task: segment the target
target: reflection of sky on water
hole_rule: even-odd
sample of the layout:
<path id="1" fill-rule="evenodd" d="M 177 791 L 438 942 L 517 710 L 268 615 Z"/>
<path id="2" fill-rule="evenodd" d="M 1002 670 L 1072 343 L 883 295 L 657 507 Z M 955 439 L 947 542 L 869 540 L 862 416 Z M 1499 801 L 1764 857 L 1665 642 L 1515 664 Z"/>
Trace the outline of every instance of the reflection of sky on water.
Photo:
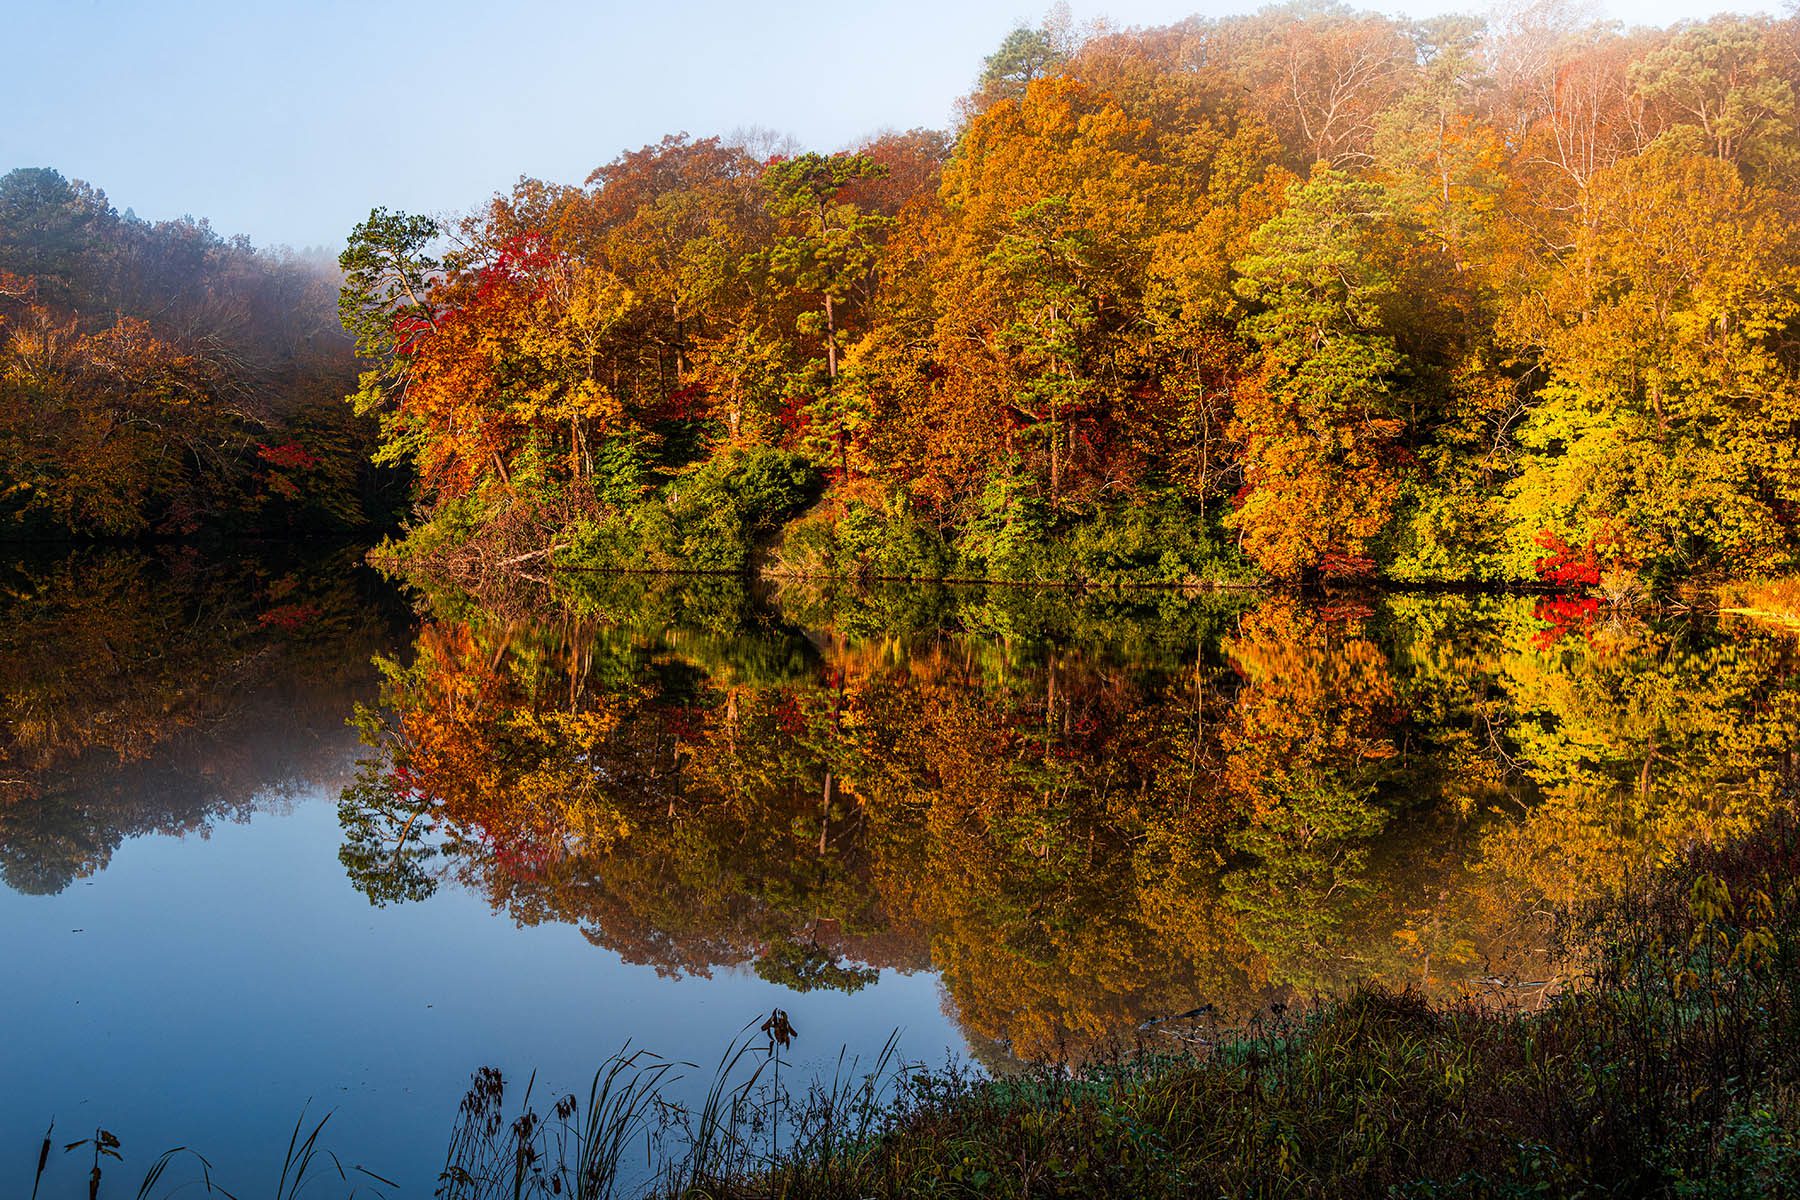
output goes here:
<path id="1" fill-rule="evenodd" d="M 223 1184 L 239 1193 L 272 1183 L 295 1120 L 310 1096 L 315 1114 L 335 1108 L 325 1141 L 347 1164 L 361 1163 L 405 1184 L 404 1195 L 430 1195 L 460 1096 L 474 1067 L 499 1065 L 516 1088 L 537 1068 L 539 1098 L 585 1087 L 595 1065 L 624 1042 L 701 1063 L 679 1090 L 698 1099 L 725 1044 L 751 1019 L 783 1006 L 802 1035 L 794 1048 L 802 1068 L 830 1075 L 841 1046 L 873 1056 L 893 1028 L 902 1027 L 905 1057 L 938 1061 L 964 1041 L 944 1011 L 935 977 L 888 972 L 862 993 L 795 993 L 742 970 L 717 971 L 711 979 L 666 979 L 589 944 L 568 924 L 521 929 L 466 891 L 447 888 L 425 903 L 376 909 L 349 886 L 335 856 L 341 839 L 332 794 L 297 798 L 287 813 L 259 812 L 248 824 L 215 824 L 209 836 L 135 838 L 123 844 L 104 871 L 49 898 L 0 891 L 0 938 L 11 967 L 0 979 L 0 1007 L 8 1030 L 0 1048 L 0 1154 L 28 1164 L 53 1114 L 59 1141 L 73 1141 L 99 1123 L 123 1138 L 128 1193 L 159 1151 L 186 1143 L 210 1157 Z M 72 1154 L 55 1175 L 72 1188 L 86 1169 Z"/>

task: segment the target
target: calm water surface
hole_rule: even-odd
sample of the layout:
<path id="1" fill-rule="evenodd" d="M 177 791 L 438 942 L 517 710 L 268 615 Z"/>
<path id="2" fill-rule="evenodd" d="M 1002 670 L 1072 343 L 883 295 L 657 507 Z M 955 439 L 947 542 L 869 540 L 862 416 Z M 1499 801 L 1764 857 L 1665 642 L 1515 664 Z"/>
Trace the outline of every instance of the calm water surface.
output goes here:
<path id="1" fill-rule="evenodd" d="M 697 1096 L 721 1050 L 748 1023 L 781 1006 L 800 1030 L 798 1076 L 831 1072 L 841 1047 L 872 1056 L 895 1028 L 907 1059 L 969 1058 L 992 1070 L 1196 1035 L 1212 1017 L 1163 1020 L 1207 1004 L 1222 1017 L 1372 979 L 1530 1002 L 1556 984 L 1542 914 L 1616 883 L 1693 839 L 1741 830 L 1793 788 L 1800 691 L 1794 642 L 1775 631 L 1709 618 L 1619 619 L 1523 597 L 1087 597 L 1003 590 L 751 591 L 733 581 L 584 579 L 502 604 L 404 598 L 357 565 L 357 554 L 248 560 L 100 551 L 16 560 L 0 569 L 0 976 L 0 1147 L 27 1167 L 52 1116 L 61 1142 L 103 1125 L 123 1138 L 129 1178 L 168 1146 L 197 1146 L 234 1190 L 267 1185 L 300 1113 L 333 1114 L 324 1139 L 340 1156 L 429 1195 L 468 1075 L 485 1063 L 548 1094 L 575 1089 L 624 1041 L 706 1064 L 684 1087 Z M 75 1189 L 85 1172 L 71 1157 L 54 1177 Z"/>

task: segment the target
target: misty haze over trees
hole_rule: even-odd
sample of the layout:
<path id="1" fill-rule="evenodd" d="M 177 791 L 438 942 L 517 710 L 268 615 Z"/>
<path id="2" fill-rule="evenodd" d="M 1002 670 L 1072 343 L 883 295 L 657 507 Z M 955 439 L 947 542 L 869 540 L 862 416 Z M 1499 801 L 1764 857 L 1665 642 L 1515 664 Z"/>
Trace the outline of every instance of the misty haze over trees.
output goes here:
<path id="1" fill-rule="evenodd" d="M 392 484 L 369 468 L 370 429 L 347 411 L 340 397 L 354 370 L 352 345 L 335 316 L 338 272 L 325 256 L 255 250 L 245 238 L 226 239 L 193 218 L 151 223 L 116 211 L 101 191 L 46 168 L 20 168 L 0 178 L 0 534 L 15 536 L 129 536 L 187 534 L 199 531 L 317 532 L 357 528 L 393 505 Z"/>

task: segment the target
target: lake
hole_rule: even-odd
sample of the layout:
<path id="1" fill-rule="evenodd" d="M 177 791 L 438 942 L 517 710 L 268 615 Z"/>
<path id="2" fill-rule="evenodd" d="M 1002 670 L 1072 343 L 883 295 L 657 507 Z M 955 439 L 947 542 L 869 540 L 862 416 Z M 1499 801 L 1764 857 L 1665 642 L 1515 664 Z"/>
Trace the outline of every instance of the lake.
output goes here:
<path id="1" fill-rule="evenodd" d="M 1608 616 L 1577 602 L 1512 594 L 1071 592 L 942 587 L 778 588 L 713 577 L 580 577 L 494 599 L 407 595 L 361 565 L 359 550 L 224 557 L 174 549 L 21 555 L 0 568 L 0 937 L 12 966 L 0 983 L 0 1145 L 28 1164 L 53 1117 L 59 1143 L 103 1127 L 119 1135 L 131 1185 L 162 1149 L 195 1146 L 234 1191 L 271 1184 L 296 1121 L 332 1114 L 320 1141 L 417 1196 L 430 1194 L 470 1073 L 489 1064 L 539 1098 L 582 1089 L 600 1061 L 626 1043 L 695 1063 L 673 1093 L 697 1099 L 725 1047 L 779 1007 L 796 1027 L 790 1086 L 837 1071 L 841 1050 L 870 1060 L 897 1029 L 902 1059 L 988 1070 L 1189 1043 L 1217 1023 L 1376 979 L 1529 1007 L 1567 982 L 1554 948 L 1553 914 L 1672 857 L 1694 839 L 1744 831 L 1795 791 L 1800 655 L 1782 632 L 1702 613 Z M 58 1152 L 51 1176 L 73 1195 L 87 1160 Z"/>

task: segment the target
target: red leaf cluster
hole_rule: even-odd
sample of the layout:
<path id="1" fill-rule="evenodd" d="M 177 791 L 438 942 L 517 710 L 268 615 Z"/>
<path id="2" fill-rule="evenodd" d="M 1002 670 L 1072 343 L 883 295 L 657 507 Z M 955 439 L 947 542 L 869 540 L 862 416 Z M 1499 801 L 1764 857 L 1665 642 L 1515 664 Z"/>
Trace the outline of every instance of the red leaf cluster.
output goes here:
<path id="1" fill-rule="evenodd" d="M 705 387 L 697 383 L 691 383 L 674 389 L 667 394 L 663 406 L 663 415 L 669 420 L 690 420 L 703 418 L 707 413 L 709 393 Z"/>
<path id="2" fill-rule="evenodd" d="M 295 441 L 291 441 L 275 446 L 258 443 L 258 455 L 262 460 L 281 470 L 309 470 L 315 468 L 320 464 L 320 458 Z"/>
<path id="3" fill-rule="evenodd" d="M 309 603 L 294 603 L 275 607 L 264 612 L 258 618 L 260 624 L 266 627 L 276 628 L 289 633 L 296 632 L 319 617 L 323 611 L 317 606 Z"/>
<path id="4" fill-rule="evenodd" d="M 395 355 L 402 358 L 409 357 L 418 351 L 421 343 L 435 330 L 432 322 L 424 317 L 403 313 L 395 315 L 391 327 L 396 339 L 394 350 Z"/>
<path id="5" fill-rule="evenodd" d="M 784 400 L 777 414 L 778 421 L 788 435 L 788 444 L 791 445 L 803 437 L 812 424 L 812 417 L 808 407 L 809 402 L 806 397 L 792 396 Z"/>
<path id="6" fill-rule="evenodd" d="M 1375 560 L 1367 556 L 1331 549 L 1324 553 L 1320 562 L 1320 573 L 1327 578 L 1366 578 L 1374 574 Z"/>
<path id="7" fill-rule="evenodd" d="M 1558 535 L 1548 530 L 1540 530 L 1534 539 L 1535 544 L 1549 552 L 1533 561 L 1534 568 L 1540 580 L 1571 588 L 1587 587 L 1598 584 L 1600 577 L 1600 567 L 1593 545 L 1578 550 Z"/>

